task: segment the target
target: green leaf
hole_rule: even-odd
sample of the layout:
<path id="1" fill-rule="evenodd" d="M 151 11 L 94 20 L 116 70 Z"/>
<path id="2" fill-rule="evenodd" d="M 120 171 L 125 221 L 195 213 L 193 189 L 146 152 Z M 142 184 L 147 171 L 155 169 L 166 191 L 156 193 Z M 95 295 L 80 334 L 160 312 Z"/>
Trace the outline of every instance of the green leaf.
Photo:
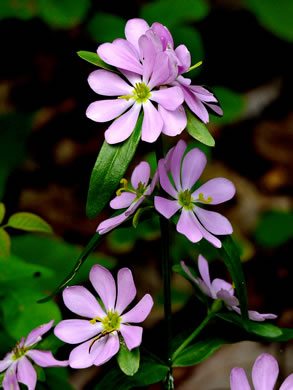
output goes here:
<path id="1" fill-rule="evenodd" d="M 112 14 L 103 12 L 99 12 L 94 14 L 87 25 L 87 29 L 90 35 L 95 41 L 100 42 L 111 42 L 118 38 L 124 38 L 124 30 L 126 21 L 121 17 L 117 15 Z M 108 27 L 111 26 L 111 28 Z"/>
<path id="2" fill-rule="evenodd" d="M 215 142 L 214 139 L 203 122 L 202 122 L 191 112 L 187 106 L 185 106 L 185 110 L 187 118 L 187 125 L 186 129 L 189 134 L 194 138 L 204 144 L 210 146 L 215 146 Z"/>
<path id="3" fill-rule="evenodd" d="M 37 374 L 37 380 L 43 382 L 47 381 L 46 380 L 46 377 L 44 368 L 41 367 L 36 364 L 33 364 L 33 366 Z"/>
<path id="4" fill-rule="evenodd" d="M 59 366 L 58 368 L 46 368 L 46 383 L 48 384 L 49 388 L 49 389 L 60 390 L 75 390 L 75 388 L 68 382 L 67 375 L 62 375 L 62 368 L 61 370 Z M 67 371 L 64 370 L 66 373 Z"/>
<path id="5" fill-rule="evenodd" d="M 120 347 L 119 351 L 117 355 L 117 361 L 120 368 L 126 375 L 131 376 L 132 376 L 138 371 L 140 362 L 140 353 L 139 348 L 134 348 L 133 350 L 129 351 L 127 347 L 123 342 Z"/>
<path id="6" fill-rule="evenodd" d="M 12 215 L 11 215 L 8 221 L 7 225 L 10 227 L 17 229 L 28 231 L 41 232 L 52 233 L 52 229 L 49 224 L 40 217 L 34 214 L 27 212 L 18 212 Z"/>
<path id="7" fill-rule="evenodd" d="M 105 141 L 100 151 L 93 170 L 91 176 L 88 194 L 87 207 L 87 215 L 91 218 L 95 218 L 107 203 L 112 195 L 119 185 L 119 183 L 125 172 L 134 154 L 140 140 L 143 114 L 140 114 L 138 121 L 132 134 L 127 140 L 120 144 L 110 145 Z"/>
<path id="8" fill-rule="evenodd" d="M 4 203 L 0 202 L 0 224 L 2 223 L 5 215 L 6 210 L 5 207 Z"/>
<path id="9" fill-rule="evenodd" d="M 90 1 L 88 0 L 77 1 L 67 0 L 38 0 L 39 12 L 39 16 L 48 24 L 55 27 L 68 28 L 73 27 L 82 22 L 86 15 L 90 6 Z"/>
<path id="10" fill-rule="evenodd" d="M 212 121 L 217 123 L 224 124 L 232 122 L 238 119 L 242 114 L 245 108 L 246 103 L 244 99 L 240 94 L 233 91 L 224 87 L 218 86 L 212 88 L 212 92 L 215 94 L 224 113 L 222 117 L 219 117 L 215 115 L 212 115 Z"/>
<path id="11" fill-rule="evenodd" d="M 10 253 L 11 242 L 9 234 L 2 228 L 0 226 L 0 259 L 1 257 L 5 259 L 6 259 L 9 257 Z"/>
<path id="12" fill-rule="evenodd" d="M 163 24 L 170 28 L 174 25 L 184 22 L 191 22 L 198 21 L 204 18 L 209 13 L 209 8 L 206 2 L 201 0 L 162 0 L 160 1 L 153 1 L 144 5 L 141 10 L 140 16 L 145 19 L 150 23 L 158 21 Z"/>
<path id="13" fill-rule="evenodd" d="M 293 13 L 293 4 L 291 0 L 267 0 L 263 1 L 255 0 L 246 0 L 246 4 L 252 13 L 253 12 L 263 26 L 281 38 L 288 41 L 293 41 L 293 31 L 292 27 Z"/>
<path id="14" fill-rule="evenodd" d="M 191 366 L 197 364 L 206 359 L 210 356 L 220 347 L 224 344 L 226 344 L 229 342 L 225 339 L 220 337 L 211 337 L 206 339 L 198 341 L 191 345 L 185 348 L 175 359 L 173 363 L 173 367 L 180 367 Z"/>
<path id="15" fill-rule="evenodd" d="M 274 210 L 272 210 L 264 213 L 261 217 L 258 225 L 255 232 L 255 238 L 258 244 L 264 247 L 269 248 L 274 248 L 279 246 L 285 243 L 293 237 L 293 213 Z"/>
<path id="16" fill-rule="evenodd" d="M 86 51 L 78 51 L 77 53 L 79 57 L 85 60 L 90 63 L 102 68 L 113 72 L 118 73 L 115 69 L 115 68 L 107 64 L 99 57 L 97 53 Z"/>

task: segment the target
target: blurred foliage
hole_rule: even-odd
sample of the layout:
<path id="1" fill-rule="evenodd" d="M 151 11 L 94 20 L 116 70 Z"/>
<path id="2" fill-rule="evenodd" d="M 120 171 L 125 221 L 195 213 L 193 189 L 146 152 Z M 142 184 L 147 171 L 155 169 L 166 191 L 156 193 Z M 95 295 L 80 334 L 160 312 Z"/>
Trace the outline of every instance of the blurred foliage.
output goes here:
<path id="1" fill-rule="evenodd" d="M 223 110 L 223 116 L 219 117 L 215 115 L 211 114 L 211 121 L 221 124 L 225 124 L 236 121 L 238 119 L 239 119 L 245 108 L 245 100 L 240 94 L 233 91 L 227 88 L 220 86 L 210 88 L 215 95 L 220 103 L 220 105 Z"/>
<path id="2" fill-rule="evenodd" d="M 126 21 L 121 17 L 117 15 L 105 13 L 104 12 L 100 12 L 93 15 L 88 24 L 87 29 L 91 37 L 99 43 L 107 42 L 111 42 L 118 38 L 124 38 L 124 30 Z"/>

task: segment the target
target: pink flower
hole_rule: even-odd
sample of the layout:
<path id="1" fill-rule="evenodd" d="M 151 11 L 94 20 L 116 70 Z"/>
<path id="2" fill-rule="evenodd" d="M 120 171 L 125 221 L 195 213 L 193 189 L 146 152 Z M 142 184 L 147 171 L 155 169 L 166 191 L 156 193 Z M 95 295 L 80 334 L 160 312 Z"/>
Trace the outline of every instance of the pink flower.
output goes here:
<path id="1" fill-rule="evenodd" d="M 198 267 L 201 278 L 195 278 L 192 274 L 189 269 L 183 261 L 181 261 L 181 265 L 183 269 L 190 279 L 198 285 L 204 293 L 213 299 L 221 299 L 229 310 L 233 310 L 240 314 L 239 301 L 234 295 L 234 289 L 232 285 L 224 280 L 216 278 L 212 282 L 210 278 L 209 267 L 207 260 L 201 255 L 199 255 L 198 260 Z M 254 321 L 264 321 L 267 319 L 274 319 L 278 317 L 274 314 L 262 314 L 255 311 L 250 311 L 249 309 L 248 314 L 250 319 Z"/>
<path id="2" fill-rule="evenodd" d="M 44 351 L 35 349 L 36 344 L 42 339 L 42 335 L 51 329 L 54 319 L 48 323 L 40 326 L 30 332 L 26 339 L 23 337 L 13 350 L 13 351 L 7 354 L 4 359 L 0 361 L 0 372 L 6 370 L 6 371 L 2 385 L 5 390 L 20 390 L 18 382 L 25 384 L 29 390 L 35 390 L 37 379 L 37 374 L 33 366 L 28 358 L 34 361 L 34 363 L 41 367 L 61 367 L 68 366 L 68 361 L 59 361 L 54 358 L 51 351 Z"/>
<path id="3" fill-rule="evenodd" d="M 158 180 L 158 173 L 155 174 L 150 184 L 148 185 L 150 177 L 150 167 L 148 163 L 144 161 L 137 165 L 132 174 L 131 179 L 132 189 L 127 186 L 127 180 L 122 178 L 123 187 L 117 191 L 117 196 L 110 202 L 110 206 L 114 209 L 122 209 L 127 208 L 125 211 L 117 216 L 105 220 L 98 225 L 97 232 L 100 234 L 104 234 L 118 226 L 137 210 L 140 205 L 146 197 L 146 196 L 151 195 Z"/>
<path id="4" fill-rule="evenodd" d="M 235 193 L 235 187 L 232 182 L 224 178 L 217 178 L 210 180 L 193 192 L 192 188 L 201 175 L 207 161 L 204 153 L 200 150 L 196 148 L 191 150 L 183 157 L 185 151 L 187 147 L 186 143 L 181 139 L 171 152 L 170 163 L 171 174 L 174 184 L 170 181 L 164 160 L 160 160 L 158 166 L 160 182 L 162 187 L 174 200 L 167 199 L 160 196 L 156 196 L 154 201 L 156 210 L 168 219 L 172 217 L 177 211 L 181 210 L 181 214 L 177 226 L 177 231 L 183 234 L 192 242 L 199 242 L 203 237 L 217 247 L 221 247 L 221 241 L 212 234 L 222 235 L 231 234 L 233 230 L 229 221 L 221 214 L 203 209 L 199 205 L 211 204 L 212 205 L 219 204 L 232 198 Z"/>
<path id="5" fill-rule="evenodd" d="M 252 371 L 252 379 L 253 385 L 255 390 L 273 390 L 279 373 L 279 369 L 277 360 L 271 355 L 266 353 L 262 353 L 256 360 L 253 366 Z M 230 376 L 230 384 L 231 390 L 251 390 L 246 374 L 243 368 L 236 367 L 232 369 Z M 280 390 L 293 390 L 293 374 L 290 374 L 284 381 L 279 389 Z"/>
<path id="6" fill-rule="evenodd" d="M 117 294 L 115 280 L 109 271 L 100 265 L 94 265 L 90 272 L 90 281 L 100 297 L 105 308 L 104 310 L 93 295 L 85 288 L 81 286 L 75 286 L 67 287 L 63 292 L 63 299 L 66 306 L 73 312 L 88 319 L 81 319 L 63 320 L 56 326 L 54 332 L 57 337 L 70 344 L 75 344 L 82 343 L 71 351 L 69 358 L 69 365 L 73 368 L 84 368 L 94 365 L 98 366 L 108 361 L 119 351 L 120 345 L 118 333 L 120 332 L 128 349 L 130 350 L 141 345 L 143 327 L 130 325 L 129 323 L 139 323 L 145 320 L 150 312 L 153 305 L 153 301 L 151 296 L 147 294 L 129 311 L 125 313 L 125 309 L 133 300 L 136 294 L 136 290 L 131 271 L 127 268 L 123 268 L 119 270 L 117 278 Z"/>

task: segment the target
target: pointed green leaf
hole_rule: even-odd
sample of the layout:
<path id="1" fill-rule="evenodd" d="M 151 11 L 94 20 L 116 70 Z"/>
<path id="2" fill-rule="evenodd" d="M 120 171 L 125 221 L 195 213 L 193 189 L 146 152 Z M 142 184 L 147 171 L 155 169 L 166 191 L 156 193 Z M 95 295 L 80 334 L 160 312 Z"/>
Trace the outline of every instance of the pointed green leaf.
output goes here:
<path id="1" fill-rule="evenodd" d="M 185 110 L 187 118 L 187 125 L 186 129 L 191 136 L 195 139 L 208 146 L 215 146 L 215 142 L 214 139 L 207 128 L 205 124 L 198 119 L 189 109 L 189 108 L 185 106 Z"/>
<path id="2" fill-rule="evenodd" d="M 19 212 L 10 216 L 10 217 L 7 224 L 8 226 L 13 228 L 28 231 L 32 231 L 41 232 L 52 233 L 52 229 L 49 224 L 40 217 L 34 214 L 27 212 Z"/>
<path id="3" fill-rule="evenodd" d="M 80 57 L 90 63 L 95 65 L 99 67 L 113 72 L 118 73 L 115 69 L 115 68 L 110 65 L 106 64 L 98 55 L 97 53 L 86 51 L 78 51 L 77 53 L 79 57 Z"/>
<path id="4" fill-rule="evenodd" d="M 6 211 L 4 203 L 0 202 L 0 224 L 2 223 L 5 215 L 5 211 Z"/>
<path id="5" fill-rule="evenodd" d="M 134 154 L 140 139 L 143 115 L 141 113 L 134 130 L 130 137 L 122 143 L 110 145 L 105 141 L 99 153 L 93 170 L 91 176 L 88 194 L 87 207 L 87 214 L 91 219 L 97 216 L 107 203 L 119 185 L 119 183 L 125 172 Z"/>
<path id="6" fill-rule="evenodd" d="M 9 257 L 10 253 L 11 242 L 9 234 L 2 228 L 0 228 L 0 258 L 5 258 L 5 259 Z"/>
<path id="7" fill-rule="evenodd" d="M 117 361 L 120 368 L 126 375 L 131 376 L 132 376 L 138 371 L 140 362 L 140 353 L 139 348 L 135 348 L 130 351 L 124 343 L 120 345 L 120 347 L 119 351 L 117 355 Z"/>

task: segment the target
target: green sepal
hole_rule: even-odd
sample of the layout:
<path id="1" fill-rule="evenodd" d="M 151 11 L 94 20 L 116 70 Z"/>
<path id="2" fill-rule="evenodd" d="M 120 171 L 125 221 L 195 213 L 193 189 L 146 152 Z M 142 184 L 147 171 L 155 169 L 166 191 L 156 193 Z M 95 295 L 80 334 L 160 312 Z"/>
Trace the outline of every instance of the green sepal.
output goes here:
<path id="1" fill-rule="evenodd" d="M 116 354 L 118 364 L 121 370 L 125 374 L 129 376 L 132 376 L 138 371 L 140 363 L 140 352 L 138 347 L 133 349 L 130 351 L 127 347 L 124 342 L 122 343 L 121 343 L 119 351 L 117 355 Z"/>
<path id="2" fill-rule="evenodd" d="M 118 186 L 137 148 L 141 135 L 142 122 L 143 118 L 142 112 L 139 117 L 134 130 L 129 138 L 121 144 L 109 145 L 105 140 L 100 151 L 91 175 L 86 208 L 87 214 L 89 218 L 95 218 L 107 203 Z"/>
<path id="3" fill-rule="evenodd" d="M 6 210 L 5 207 L 4 203 L 0 202 L 0 224 L 2 223 L 5 215 Z"/>
<path id="4" fill-rule="evenodd" d="M 98 55 L 98 54 L 94 52 L 84 51 L 78 51 L 77 54 L 79 57 L 83 59 L 92 64 L 104 69 L 108 70 L 112 72 L 118 73 L 116 69 L 113 67 L 104 62 Z"/>
<path id="5" fill-rule="evenodd" d="M 17 229 L 28 231 L 51 233 L 52 233 L 52 229 L 50 225 L 40 217 L 32 213 L 26 212 L 18 212 L 12 215 L 11 215 L 9 219 L 8 218 L 7 226 Z"/>
<path id="6" fill-rule="evenodd" d="M 190 110 L 186 105 L 184 106 L 187 119 L 187 124 L 186 129 L 189 134 L 195 139 L 206 145 L 211 147 L 215 146 L 215 141 L 204 123 L 197 118 Z"/>
<path id="7" fill-rule="evenodd" d="M 4 229 L 0 227 L 0 257 L 7 259 L 8 258 L 10 254 L 11 240 L 9 235 Z"/>
<path id="8" fill-rule="evenodd" d="M 143 213 L 147 211 L 150 211 L 154 209 L 154 206 L 147 206 L 145 207 L 139 208 L 134 215 L 132 222 L 133 227 L 136 228 L 137 228 L 138 224 L 139 224 L 140 218 Z"/>

